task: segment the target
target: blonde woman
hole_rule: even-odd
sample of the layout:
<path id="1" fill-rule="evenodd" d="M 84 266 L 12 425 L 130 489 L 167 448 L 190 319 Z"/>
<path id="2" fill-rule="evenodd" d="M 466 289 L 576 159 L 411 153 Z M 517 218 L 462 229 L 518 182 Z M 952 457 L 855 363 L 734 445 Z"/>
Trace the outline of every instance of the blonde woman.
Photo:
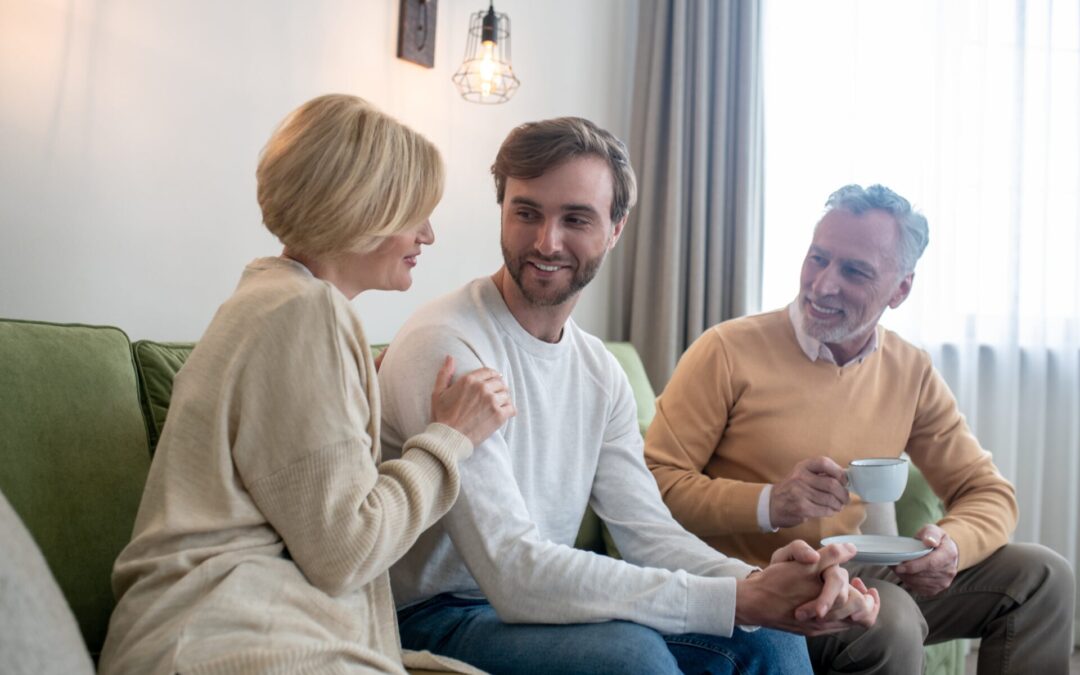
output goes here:
<path id="1" fill-rule="evenodd" d="M 257 171 L 259 202 L 266 227 L 284 243 L 283 255 L 248 264 L 234 294 L 222 305 L 176 380 L 168 420 L 154 458 L 131 540 L 114 566 L 113 585 L 118 599 L 101 660 L 101 673 L 402 672 L 400 648 L 387 571 L 425 529 L 449 509 L 460 487 L 457 463 L 515 412 L 504 383 L 496 372 L 482 368 L 452 381 L 454 366 L 448 358 L 433 384 L 428 428 L 410 440 L 402 459 L 380 464 L 380 401 L 375 368 L 360 321 L 348 301 L 367 289 L 407 290 L 422 246 L 435 240 L 428 219 L 443 190 L 443 167 L 436 148 L 424 138 L 355 96 L 327 95 L 308 102 L 287 117 L 265 147 Z"/>

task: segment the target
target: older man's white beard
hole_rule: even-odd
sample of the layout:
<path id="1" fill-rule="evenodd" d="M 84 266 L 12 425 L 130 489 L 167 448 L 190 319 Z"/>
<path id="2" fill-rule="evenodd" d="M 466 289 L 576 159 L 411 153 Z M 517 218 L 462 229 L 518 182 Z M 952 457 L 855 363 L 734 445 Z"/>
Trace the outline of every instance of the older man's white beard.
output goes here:
<path id="1" fill-rule="evenodd" d="M 845 313 L 844 321 L 837 325 L 826 325 L 816 320 L 806 313 L 800 301 L 798 308 L 803 328 L 806 334 L 823 343 L 830 344 L 839 344 L 867 332 L 875 326 L 881 315 L 873 317 L 861 324 L 856 323 L 856 319 Z"/>

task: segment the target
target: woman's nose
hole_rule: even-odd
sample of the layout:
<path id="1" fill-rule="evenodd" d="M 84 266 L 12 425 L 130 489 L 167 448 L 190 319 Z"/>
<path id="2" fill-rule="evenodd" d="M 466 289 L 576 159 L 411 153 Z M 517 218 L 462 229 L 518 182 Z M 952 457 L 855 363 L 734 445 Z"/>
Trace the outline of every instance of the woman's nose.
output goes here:
<path id="1" fill-rule="evenodd" d="M 423 222 L 417 233 L 416 241 L 421 244 L 428 245 L 432 244 L 435 240 L 435 236 L 431 224 L 430 219 Z"/>

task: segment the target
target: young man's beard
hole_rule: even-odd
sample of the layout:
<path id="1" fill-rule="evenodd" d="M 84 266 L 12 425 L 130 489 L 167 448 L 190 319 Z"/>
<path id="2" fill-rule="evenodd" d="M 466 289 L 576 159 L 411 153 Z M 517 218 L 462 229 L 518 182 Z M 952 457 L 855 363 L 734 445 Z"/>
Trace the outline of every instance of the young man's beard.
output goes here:
<path id="1" fill-rule="evenodd" d="M 556 264 L 564 261 L 558 258 L 548 258 L 533 251 L 514 258 L 503 244 L 502 250 L 506 267 L 525 299 L 535 306 L 558 306 L 572 298 L 593 280 L 601 265 L 606 253 L 585 262 L 574 269 L 569 284 L 562 288 L 547 287 L 542 293 L 533 292 L 523 284 L 523 271 L 528 259 Z"/>

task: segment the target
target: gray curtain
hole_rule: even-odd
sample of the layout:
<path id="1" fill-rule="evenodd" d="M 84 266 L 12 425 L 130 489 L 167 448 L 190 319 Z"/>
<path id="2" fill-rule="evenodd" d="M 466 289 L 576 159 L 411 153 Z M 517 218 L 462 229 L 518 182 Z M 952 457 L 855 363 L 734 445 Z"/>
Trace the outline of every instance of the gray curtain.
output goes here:
<path id="1" fill-rule="evenodd" d="M 632 342 L 642 356 L 650 378 L 657 392 L 665 385 L 680 355 L 706 328 L 725 319 L 758 311 L 760 304 L 762 184 L 762 122 L 759 0 L 641 0 L 634 93 L 629 147 L 639 183 L 639 201 L 628 222 L 622 241 L 612 254 L 612 336 Z"/>

